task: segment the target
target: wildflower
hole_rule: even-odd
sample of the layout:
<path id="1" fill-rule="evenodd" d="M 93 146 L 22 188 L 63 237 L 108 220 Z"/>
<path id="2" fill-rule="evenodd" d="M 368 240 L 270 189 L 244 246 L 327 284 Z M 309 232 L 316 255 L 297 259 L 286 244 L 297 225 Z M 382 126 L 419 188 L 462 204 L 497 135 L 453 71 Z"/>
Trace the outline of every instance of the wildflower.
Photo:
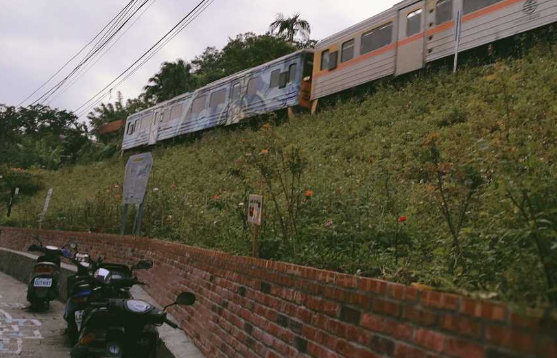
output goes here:
<path id="1" fill-rule="evenodd" d="M 330 227 L 334 224 L 333 220 L 328 220 L 325 224 L 326 227 Z"/>
<path id="2" fill-rule="evenodd" d="M 121 200 L 121 195 L 119 194 L 117 194 L 116 193 L 115 198 L 119 200 L 120 198 Z"/>
<path id="3" fill-rule="evenodd" d="M 155 188 L 154 187 L 153 192 L 158 192 L 159 190 L 159 188 Z"/>
<path id="4" fill-rule="evenodd" d="M 173 183 L 169 186 L 173 189 L 177 188 L 176 187 L 176 184 L 174 183 Z"/>
<path id="5" fill-rule="evenodd" d="M 398 222 L 401 223 L 402 223 L 406 222 L 407 218 L 406 216 L 402 216 L 398 218 Z"/>
<path id="6" fill-rule="evenodd" d="M 267 149 L 263 149 L 260 154 L 268 154 L 269 152 L 269 150 Z"/>
<path id="7" fill-rule="evenodd" d="M 306 198 L 309 199 L 313 196 L 314 192 L 311 190 L 306 190 L 305 195 Z"/>
<path id="8" fill-rule="evenodd" d="M 215 195 L 211 197 L 211 201 L 212 200 L 216 201 L 220 199 L 220 196 L 219 195 Z"/>

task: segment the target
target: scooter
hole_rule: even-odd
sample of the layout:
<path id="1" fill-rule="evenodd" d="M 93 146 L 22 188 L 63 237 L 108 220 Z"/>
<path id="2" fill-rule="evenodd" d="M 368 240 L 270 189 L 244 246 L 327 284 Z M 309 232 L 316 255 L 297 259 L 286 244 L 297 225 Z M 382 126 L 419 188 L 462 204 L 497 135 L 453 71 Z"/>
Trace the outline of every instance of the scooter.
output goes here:
<path id="1" fill-rule="evenodd" d="M 43 246 L 42 242 L 37 238 L 35 238 L 39 245 L 34 244 L 29 247 L 27 251 L 40 252 L 43 254 L 37 259 L 37 263 L 34 266 L 30 281 L 28 285 L 27 298 L 31 305 L 31 310 L 37 310 L 48 309 L 50 302 L 59 296 L 59 277 L 61 261 L 59 257 L 71 257 L 71 252 L 64 247 L 61 249 L 55 246 Z"/>
<path id="2" fill-rule="evenodd" d="M 156 350 L 160 340 L 156 327 L 165 323 L 174 328 L 179 328 L 177 324 L 169 320 L 165 310 L 174 305 L 193 305 L 196 299 L 195 294 L 184 292 L 177 297 L 175 302 L 161 310 L 144 301 L 129 299 L 110 299 L 106 302 L 94 302 L 90 303 L 91 308 L 86 311 L 80 336 L 79 343 L 74 346 L 71 352 L 71 358 L 98 358 L 102 357 L 131 358 L 156 358 Z M 110 283 L 111 278 L 110 271 L 103 269 L 99 269 L 96 274 L 106 283 Z M 135 283 L 140 283 L 135 279 Z"/>
<path id="3" fill-rule="evenodd" d="M 83 263 L 75 259 L 70 259 L 74 264 L 78 265 L 78 272 L 71 286 L 68 286 L 69 297 L 65 309 L 64 318 L 67 323 L 67 327 L 66 332 L 72 345 L 77 343 L 83 320 L 83 315 L 92 302 L 105 302 L 109 299 L 131 299 L 131 294 L 129 291 L 132 286 L 139 283 L 133 273 L 133 271 L 143 269 L 149 269 L 153 266 L 153 262 L 149 260 L 142 260 L 130 268 L 126 265 L 110 263 L 104 263 L 101 257 L 96 263 L 89 258 L 87 269 L 84 268 Z M 93 275 L 91 268 L 98 270 L 103 269 L 111 268 L 111 279 L 108 283 L 98 279 L 98 275 Z"/>

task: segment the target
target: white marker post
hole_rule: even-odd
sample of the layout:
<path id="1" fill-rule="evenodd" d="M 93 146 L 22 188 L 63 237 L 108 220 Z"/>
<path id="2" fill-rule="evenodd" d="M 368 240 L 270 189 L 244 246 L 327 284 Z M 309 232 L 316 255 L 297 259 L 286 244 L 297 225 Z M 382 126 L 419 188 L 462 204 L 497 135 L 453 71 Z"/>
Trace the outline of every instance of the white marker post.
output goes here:
<path id="1" fill-rule="evenodd" d="M 40 214 L 39 215 L 39 230 L 42 226 L 42 222 L 47 211 L 53 194 L 53 188 L 50 188 L 47 193 L 44 204 L 42 213 Z"/>
<path id="2" fill-rule="evenodd" d="M 462 25 L 462 12 L 459 10 L 457 14 L 455 29 L 455 49 L 454 64 L 453 73 L 457 73 L 458 63 L 458 57 L 460 44 Z"/>
<path id="3" fill-rule="evenodd" d="M 263 197 L 262 195 L 249 195 L 248 215 L 248 222 L 254 225 L 254 236 L 252 250 L 252 254 L 255 258 L 259 257 L 259 240 L 260 228 L 262 224 Z"/>

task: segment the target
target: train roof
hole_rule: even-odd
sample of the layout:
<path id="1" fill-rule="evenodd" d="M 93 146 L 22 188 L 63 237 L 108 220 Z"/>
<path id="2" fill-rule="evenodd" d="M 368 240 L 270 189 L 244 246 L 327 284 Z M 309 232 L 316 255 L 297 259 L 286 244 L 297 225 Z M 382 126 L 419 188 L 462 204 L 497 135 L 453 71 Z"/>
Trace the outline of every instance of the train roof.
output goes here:
<path id="1" fill-rule="evenodd" d="M 404 0 L 392 6 L 392 7 L 377 14 L 358 23 L 338 32 L 323 39 L 316 44 L 316 49 L 326 47 L 333 43 L 337 42 L 338 40 L 348 36 L 363 29 L 368 27 L 370 22 L 379 21 L 383 20 L 391 16 L 393 12 L 395 12 L 399 9 L 404 8 L 413 4 L 422 1 L 420 0 Z"/>
<path id="2" fill-rule="evenodd" d="M 309 49 L 302 49 L 265 63 L 258 66 L 241 71 L 223 78 L 210 83 L 192 92 L 187 92 L 166 101 L 157 104 L 139 112 L 132 114 L 127 118 L 130 119 L 140 116 L 145 113 L 149 112 L 157 108 L 162 107 L 187 97 L 197 92 L 201 92 L 208 89 L 213 87 L 217 87 L 221 85 L 234 80 L 234 79 L 242 77 L 246 74 L 266 67 L 270 65 L 275 63 L 284 61 L 292 57 L 294 57 L 303 53 L 313 53 L 313 50 Z"/>

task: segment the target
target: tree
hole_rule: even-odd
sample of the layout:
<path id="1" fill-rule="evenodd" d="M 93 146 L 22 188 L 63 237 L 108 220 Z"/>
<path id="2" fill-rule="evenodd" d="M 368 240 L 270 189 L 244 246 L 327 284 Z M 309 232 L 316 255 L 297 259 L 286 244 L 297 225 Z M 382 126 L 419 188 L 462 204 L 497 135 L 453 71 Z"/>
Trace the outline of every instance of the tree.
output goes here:
<path id="1" fill-rule="evenodd" d="M 149 79 L 148 85 L 144 87 L 145 95 L 146 99 L 158 103 L 165 101 L 184 93 L 194 90 L 196 87 L 196 80 L 191 72 L 192 68 L 191 64 L 187 63 L 183 60 L 180 59 L 175 62 L 165 62 L 162 64 L 159 72 Z"/>
<path id="2" fill-rule="evenodd" d="M 53 169 L 64 163 L 73 163 L 76 159 L 76 154 L 82 146 L 89 142 L 86 125 L 77 121 L 77 117 L 73 113 L 63 110 L 53 109 L 47 106 L 35 105 L 24 108 L 2 106 L 3 110 L 0 113 L 0 164 L 4 164 L 8 167 L 28 168 L 35 165 Z"/>
<path id="3" fill-rule="evenodd" d="M 304 43 L 309 40 L 311 32 L 311 27 L 308 21 L 302 19 L 300 14 L 298 13 L 293 14 L 292 16 L 287 18 L 284 14 L 280 13 L 276 17 L 275 21 L 270 24 L 269 30 L 272 35 L 276 34 L 279 37 L 285 38 L 288 42 L 294 43 L 297 35 L 299 35 Z"/>
<path id="4" fill-rule="evenodd" d="M 269 35 L 257 35 L 253 33 L 238 34 L 234 39 L 230 38 L 228 44 L 220 51 L 213 47 L 208 47 L 201 56 L 196 57 L 192 62 L 194 66 L 195 74 L 198 79 L 198 85 L 203 86 L 219 79 L 265 63 L 293 52 L 297 50 L 296 46 L 282 38 L 276 37 Z"/>

